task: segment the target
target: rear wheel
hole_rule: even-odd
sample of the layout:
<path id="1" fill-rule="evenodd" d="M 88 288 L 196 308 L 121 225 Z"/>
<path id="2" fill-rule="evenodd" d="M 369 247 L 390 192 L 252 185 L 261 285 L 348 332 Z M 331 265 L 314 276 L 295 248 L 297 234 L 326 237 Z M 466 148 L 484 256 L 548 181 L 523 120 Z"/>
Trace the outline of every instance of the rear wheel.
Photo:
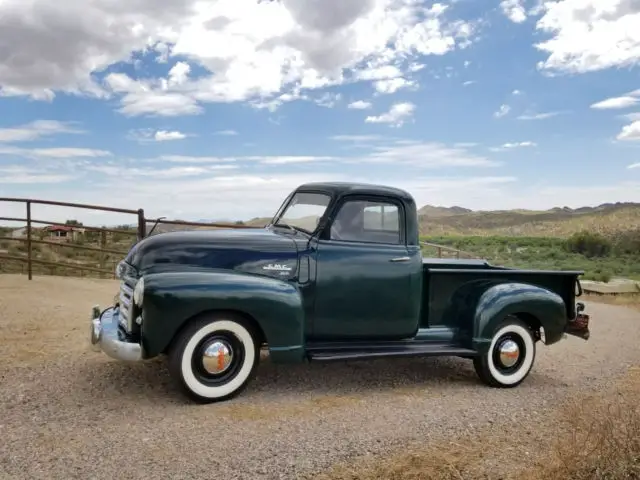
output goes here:
<path id="1" fill-rule="evenodd" d="M 533 366 L 536 354 L 536 343 L 533 333 L 527 324 L 516 317 L 508 316 L 496 329 L 487 352 L 474 358 L 474 365 L 476 372 L 482 381 L 493 387 L 510 388 L 519 385 L 529 374 Z"/>
<path id="2" fill-rule="evenodd" d="M 256 336 L 250 323 L 240 316 L 215 314 L 194 321 L 181 332 L 169 352 L 169 371 L 174 380 L 191 399 L 201 403 L 208 403 L 226 400 L 236 396 L 245 388 L 255 373 L 259 360 L 259 346 L 256 341 Z"/>

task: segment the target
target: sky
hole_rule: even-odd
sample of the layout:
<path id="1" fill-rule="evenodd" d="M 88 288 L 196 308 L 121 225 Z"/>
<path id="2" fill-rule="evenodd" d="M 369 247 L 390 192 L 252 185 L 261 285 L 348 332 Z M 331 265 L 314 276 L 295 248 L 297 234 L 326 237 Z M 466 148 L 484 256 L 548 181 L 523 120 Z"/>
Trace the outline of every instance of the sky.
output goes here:
<path id="1" fill-rule="evenodd" d="M 0 0 L 0 196 L 69 201 L 144 210 L 147 216 L 200 220 L 235 220 L 272 215 L 289 192 L 302 183 L 327 180 L 354 181 L 395 186 L 409 190 L 419 205 L 462 206 L 476 210 L 596 205 L 606 202 L 640 201 L 640 3 L 636 0 L 451 0 L 436 2 L 413 0 L 95 0 L 60 2 L 45 0 Z M 77 219 L 93 225 L 136 221 L 133 217 L 57 207 L 33 206 L 33 217 L 55 220 Z M 0 202 L 0 216 L 24 216 L 24 205 Z"/>

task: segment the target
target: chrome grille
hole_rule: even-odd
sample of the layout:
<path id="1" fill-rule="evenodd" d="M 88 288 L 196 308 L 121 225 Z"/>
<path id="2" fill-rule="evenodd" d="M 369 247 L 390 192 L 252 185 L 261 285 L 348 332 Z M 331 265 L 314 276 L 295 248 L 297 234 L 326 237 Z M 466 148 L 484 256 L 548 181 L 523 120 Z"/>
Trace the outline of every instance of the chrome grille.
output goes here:
<path id="1" fill-rule="evenodd" d="M 133 289 L 123 280 L 120 284 L 120 292 L 119 299 L 120 307 L 119 311 L 120 317 L 120 324 L 130 333 L 132 328 L 131 321 L 133 302 Z"/>

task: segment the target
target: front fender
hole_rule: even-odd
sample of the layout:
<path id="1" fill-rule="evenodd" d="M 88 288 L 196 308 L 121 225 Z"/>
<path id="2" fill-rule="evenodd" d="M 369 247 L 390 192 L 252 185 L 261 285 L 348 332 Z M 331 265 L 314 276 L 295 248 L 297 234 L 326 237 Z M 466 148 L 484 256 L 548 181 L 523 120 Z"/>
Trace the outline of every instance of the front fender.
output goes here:
<path id="1" fill-rule="evenodd" d="M 474 319 L 473 348 L 482 353 L 485 353 L 490 344 L 492 336 L 498 324 L 504 320 L 507 315 L 528 314 L 536 318 L 541 324 L 544 329 L 546 345 L 553 344 L 561 339 L 567 322 L 566 307 L 562 298 L 553 292 L 538 286 L 520 283 L 503 283 L 488 288 L 480 297 L 475 310 Z"/>
<path id="2" fill-rule="evenodd" d="M 259 325 L 265 335 L 274 362 L 297 362 L 303 359 L 304 314 L 300 292 L 294 285 L 277 279 L 230 271 L 182 271 L 145 274 L 145 288 L 143 304 L 143 319 L 141 329 L 141 341 L 147 358 L 153 357 L 164 351 L 181 327 L 194 316 L 210 310 L 232 310 L 250 315 Z"/>

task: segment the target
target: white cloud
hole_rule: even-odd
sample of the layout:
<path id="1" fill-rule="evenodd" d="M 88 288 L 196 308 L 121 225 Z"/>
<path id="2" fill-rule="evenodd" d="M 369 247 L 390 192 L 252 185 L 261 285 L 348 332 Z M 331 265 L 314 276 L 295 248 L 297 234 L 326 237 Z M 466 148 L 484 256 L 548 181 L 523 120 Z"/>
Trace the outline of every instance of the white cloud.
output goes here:
<path id="1" fill-rule="evenodd" d="M 586 197 L 591 205 L 607 202 L 626 201 L 640 201 L 640 183 L 632 181 L 597 185 L 581 184 L 574 187 L 559 182 L 554 184 L 552 179 L 542 178 L 535 182 L 508 175 L 445 175 L 433 173 L 425 174 L 416 169 L 411 176 L 406 174 L 407 168 L 395 173 L 376 172 L 372 169 L 360 170 L 355 174 L 351 172 L 333 173 L 317 169 L 294 174 L 283 171 L 246 173 L 218 171 L 202 173 L 192 170 L 182 171 L 180 176 L 175 176 L 169 169 L 133 167 L 133 176 L 125 176 L 117 169 L 105 172 L 94 183 L 76 182 L 77 188 L 59 190 L 55 198 L 62 201 L 105 204 L 104 198 L 117 187 L 120 195 L 109 197 L 108 205 L 134 209 L 144 208 L 147 217 L 167 216 L 172 219 L 247 219 L 272 215 L 290 191 L 302 183 L 321 181 L 349 181 L 388 185 L 405 189 L 413 195 L 417 204 L 460 205 L 479 210 L 517 208 L 545 209 L 557 206 L 583 207 Z M 85 211 L 77 211 L 78 220 L 90 225 L 107 225 L 135 221 L 133 216 Z M 57 207 L 34 206 L 34 217 L 65 221 L 69 215 L 69 210 Z M 23 207 L 12 210 L 10 205 L 5 216 L 24 216 Z M 162 194 L 166 191 L 175 191 L 181 194 L 169 197 Z"/>
<path id="2" fill-rule="evenodd" d="M 621 117 L 627 120 L 632 122 L 636 121 L 640 121 L 640 112 L 634 112 L 632 113 L 621 115 Z"/>
<path id="3" fill-rule="evenodd" d="M 563 112 L 558 111 L 555 111 L 551 112 L 544 112 L 532 114 L 523 114 L 518 116 L 517 119 L 522 120 L 541 120 L 554 117 L 561 114 Z"/>
<path id="4" fill-rule="evenodd" d="M 326 157 L 309 155 L 231 156 L 227 157 L 163 155 L 155 158 L 142 159 L 104 158 L 99 163 L 89 159 L 35 159 L 23 164 L 0 166 L 0 179 L 7 196 L 23 196 L 25 186 L 36 185 L 47 190 L 47 196 L 58 200 L 110 205 L 133 209 L 144 208 L 147 216 L 189 219 L 245 219 L 273 214 L 287 194 L 300 184 L 313 181 L 352 181 L 397 186 L 413 194 L 418 204 L 462 205 L 476 209 L 529 208 L 549 208 L 553 206 L 580 206 L 587 197 L 592 204 L 616 201 L 640 201 L 640 183 L 633 182 L 569 187 L 551 178 L 541 178 L 532 183 L 530 178 L 521 179 L 496 169 L 503 163 L 471 151 L 467 143 L 449 145 L 417 140 L 366 135 L 343 135 L 329 137 L 334 141 L 346 144 L 368 142 L 365 148 L 353 155 Z M 92 225 L 115 224 L 134 221 L 134 217 L 81 211 L 78 219 Z M 69 209 L 35 206 L 33 216 L 54 220 L 65 220 L 69 215 Z M 74 189 L 55 187 L 58 183 L 73 180 Z M 513 142 L 502 147 L 510 148 L 534 142 Z M 10 205 L 4 216 L 23 216 L 22 210 L 13 215 Z M 340 169 L 326 169 L 326 162 L 331 162 Z M 163 195 L 167 191 L 180 192 L 173 196 Z M 119 192 L 117 196 L 111 195 L 115 188 Z"/>
<path id="5" fill-rule="evenodd" d="M 394 93 L 401 89 L 406 88 L 411 88 L 417 86 L 416 82 L 408 80 L 402 77 L 399 77 L 391 79 L 381 80 L 374 82 L 374 86 L 375 90 L 379 93 L 385 94 L 389 94 Z"/>
<path id="6" fill-rule="evenodd" d="M 477 83 L 477 81 L 475 80 L 471 80 L 463 82 L 463 86 L 467 86 Z"/>
<path id="7" fill-rule="evenodd" d="M 26 168 L 20 165 L 9 165 L 5 166 L 0 166 L 0 184 L 52 184 L 61 183 L 73 179 L 74 175 L 66 174 L 45 173 L 44 172 Z"/>
<path id="8" fill-rule="evenodd" d="M 74 128 L 70 122 L 63 122 L 51 120 L 37 120 L 17 127 L 5 128 L 0 128 L 0 143 L 24 142 L 37 140 L 43 137 L 64 133 L 70 134 L 83 133 L 80 129 Z"/>
<path id="9" fill-rule="evenodd" d="M 494 112 L 494 117 L 496 118 L 500 118 L 507 115 L 510 112 L 511 108 L 510 106 L 506 104 L 502 104 L 496 112 Z"/>
<path id="10" fill-rule="evenodd" d="M 521 90 L 515 89 L 512 91 L 512 95 L 517 96 L 522 95 L 523 92 Z"/>
<path id="11" fill-rule="evenodd" d="M 215 133 L 216 135 L 229 136 L 233 136 L 238 135 L 238 132 L 234 130 L 228 129 L 227 130 L 223 130 L 217 131 Z"/>
<path id="12" fill-rule="evenodd" d="M 548 54 L 547 59 L 539 63 L 539 68 L 551 72 L 574 73 L 582 73 L 611 68 L 631 67 L 640 63 L 640 3 L 634 0 L 610 0 L 598 1 L 576 0 L 561 0 L 541 3 L 538 12 L 542 14 L 536 25 L 537 30 L 551 37 L 534 45 L 540 50 Z"/>
<path id="13" fill-rule="evenodd" d="M 134 140 L 141 142 L 155 142 L 175 140 L 180 140 L 192 135 L 177 131 L 163 130 L 156 130 L 149 128 L 144 128 L 142 129 L 138 129 L 130 130 L 128 134 L 128 138 Z"/>
<path id="14" fill-rule="evenodd" d="M 276 165 L 291 164 L 306 163 L 336 160 L 336 157 L 326 156 L 252 156 L 250 157 L 238 157 L 238 160 L 251 160 L 266 164 Z"/>
<path id="15" fill-rule="evenodd" d="M 346 162 L 364 163 L 413 166 L 422 169 L 429 169 L 463 167 L 493 167 L 501 165 L 501 162 L 491 160 L 483 156 L 470 153 L 466 148 L 459 146 L 451 147 L 441 143 L 406 140 L 399 140 L 389 144 L 384 144 L 370 146 L 370 151 L 360 156 L 342 159 Z"/>
<path id="16" fill-rule="evenodd" d="M 125 74 L 111 73 L 105 79 L 105 83 L 112 92 L 123 95 L 120 99 L 121 106 L 118 111 L 127 116 L 147 115 L 152 116 L 167 116 L 194 115 L 203 113 L 203 108 L 198 104 L 197 100 L 186 94 L 168 91 L 169 83 L 166 79 L 135 81 Z"/>
<path id="17" fill-rule="evenodd" d="M 330 137 L 331 139 L 339 141 L 362 142 L 370 142 L 380 140 L 384 137 L 377 135 L 335 135 Z"/>
<path id="18" fill-rule="evenodd" d="M 85 148 L 58 147 L 54 148 L 35 148 L 31 149 L 6 146 L 0 146 L 0 155 L 8 155 L 27 158 L 55 158 L 59 159 L 70 158 L 90 158 L 112 156 L 111 152 L 104 150 Z"/>
<path id="19" fill-rule="evenodd" d="M 154 161 L 159 160 L 168 162 L 179 163 L 193 163 L 197 164 L 206 163 L 216 163 L 234 161 L 234 157 L 226 157 L 204 156 L 175 155 L 174 155 L 161 155 L 156 159 L 152 159 L 149 161 Z"/>
<path id="20" fill-rule="evenodd" d="M 368 109 L 372 107 L 372 103 L 365 101 L 359 100 L 351 103 L 347 105 L 347 108 L 352 109 Z"/>
<path id="21" fill-rule="evenodd" d="M 253 0 L 186 1 L 150 0 L 98 0 L 69 4 L 52 3 L 46 0 L 4 0 L 0 5 L 0 53 L 0 77 L 0 86 L 4 95 L 30 95 L 34 98 L 49 99 L 58 91 L 101 97 L 116 97 L 121 103 L 119 111 L 128 116 L 142 115 L 165 116 L 198 114 L 202 112 L 201 103 L 275 99 L 281 95 L 357 81 L 381 82 L 374 87 L 384 92 L 399 88 L 398 77 L 413 82 L 408 76 L 424 66 L 415 62 L 418 55 L 443 55 L 455 49 L 466 47 L 475 35 L 475 25 L 455 18 L 454 7 L 435 4 L 426 6 L 413 0 L 287 0 L 268 2 Z M 117 71 L 99 83 L 97 75 L 121 61 L 131 61 L 131 53 L 154 53 L 157 61 L 170 63 L 171 69 L 165 78 L 133 78 Z M 397 75 L 366 80 L 366 71 L 398 69 Z"/>
<path id="22" fill-rule="evenodd" d="M 332 108 L 341 100 L 342 96 L 341 94 L 337 94 L 326 92 L 318 98 L 314 99 L 314 102 L 318 105 L 327 108 Z"/>
<path id="23" fill-rule="evenodd" d="M 271 155 L 230 156 L 224 157 L 200 156 L 176 155 L 161 155 L 161 156 L 147 160 L 149 162 L 164 162 L 199 165 L 206 164 L 218 164 L 234 162 L 245 162 L 267 164 L 283 164 L 306 163 L 337 160 L 337 157 L 329 156 L 295 155 Z"/>
<path id="24" fill-rule="evenodd" d="M 139 178 L 162 178 L 171 179 L 185 177 L 198 177 L 222 170 L 237 169 L 237 165 L 226 164 L 224 165 L 192 166 L 186 166 L 163 168 L 154 167 L 146 168 L 141 168 L 128 166 L 104 165 L 91 165 L 85 168 L 90 171 L 97 172 L 104 175 L 120 178 L 126 178 L 130 179 Z"/>
<path id="25" fill-rule="evenodd" d="M 534 147 L 538 145 L 534 142 L 530 141 L 523 141 L 521 142 L 511 142 L 505 143 L 498 147 L 491 147 L 490 150 L 495 152 L 499 152 L 519 148 Z"/>
<path id="26" fill-rule="evenodd" d="M 181 132 L 175 131 L 159 130 L 155 133 L 154 137 L 156 141 L 166 141 L 186 139 L 187 135 Z"/>
<path id="27" fill-rule="evenodd" d="M 55 98 L 55 94 L 52 90 L 47 88 L 34 90 L 24 89 L 14 87 L 4 86 L 0 83 L 0 97 L 20 97 L 27 96 L 34 100 L 46 102 L 51 102 Z"/>
<path id="28" fill-rule="evenodd" d="M 403 125 L 406 120 L 412 116 L 415 110 L 415 105 L 409 102 L 402 103 L 397 103 L 391 106 L 389 112 L 376 116 L 367 116 L 364 122 L 371 123 L 388 123 L 396 127 Z"/>
<path id="29" fill-rule="evenodd" d="M 521 23 L 525 21 L 527 17 L 525 9 L 522 4 L 521 0 L 504 0 L 499 4 L 503 12 L 512 22 L 517 23 Z"/>
<path id="30" fill-rule="evenodd" d="M 626 168 L 631 169 L 640 168 L 640 162 L 632 164 L 631 164 Z"/>
<path id="31" fill-rule="evenodd" d="M 169 72 L 169 78 L 168 76 L 167 86 L 175 86 L 184 84 L 188 80 L 188 76 L 191 70 L 190 65 L 184 62 L 180 61 L 173 66 Z"/>
<path id="32" fill-rule="evenodd" d="M 640 99 L 633 96 L 630 96 L 626 96 L 616 97 L 609 98 L 595 103 L 590 106 L 593 109 L 619 109 L 628 108 L 637 104 L 640 102 Z"/>
<path id="33" fill-rule="evenodd" d="M 621 131 L 616 138 L 623 141 L 640 141 L 640 120 L 637 120 L 628 125 L 624 126 Z"/>

